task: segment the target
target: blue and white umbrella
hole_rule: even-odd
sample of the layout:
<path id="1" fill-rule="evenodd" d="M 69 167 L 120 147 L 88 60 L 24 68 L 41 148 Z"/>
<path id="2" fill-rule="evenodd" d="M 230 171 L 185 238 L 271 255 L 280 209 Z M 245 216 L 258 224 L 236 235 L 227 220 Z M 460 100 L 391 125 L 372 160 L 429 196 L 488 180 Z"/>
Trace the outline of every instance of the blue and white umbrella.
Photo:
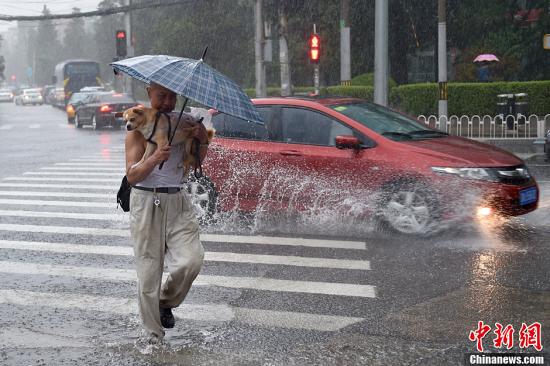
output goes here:
<path id="1" fill-rule="evenodd" d="M 208 65 L 202 59 L 198 60 L 164 55 L 143 55 L 115 62 L 109 64 L 118 72 L 122 72 L 136 79 L 148 84 L 152 82 L 160 85 L 180 95 L 227 114 L 247 120 L 262 123 L 262 118 L 244 91 L 233 81 Z"/>

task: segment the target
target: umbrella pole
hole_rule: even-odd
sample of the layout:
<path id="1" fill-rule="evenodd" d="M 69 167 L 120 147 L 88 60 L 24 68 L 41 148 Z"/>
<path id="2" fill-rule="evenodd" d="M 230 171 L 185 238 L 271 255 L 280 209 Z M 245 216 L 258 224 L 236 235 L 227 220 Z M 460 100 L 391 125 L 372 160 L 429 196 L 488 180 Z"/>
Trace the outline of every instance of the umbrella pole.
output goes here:
<path id="1" fill-rule="evenodd" d="M 169 140 L 169 144 L 167 145 L 171 146 L 171 144 L 178 126 L 182 116 L 185 108 L 188 101 L 188 98 L 186 97 L 180 112 L 179 115 L 178 120 L 174 129 L 174 131 L 172 135 Z M 206 55 L 208 48 L 208 46 L 204 48 L 203 55 L 202 54 L 201 60 L 203 60 Z M 159 167 L 159 170 L 161 170 L 163 166 L 164 162 L 162 162 Z"/>

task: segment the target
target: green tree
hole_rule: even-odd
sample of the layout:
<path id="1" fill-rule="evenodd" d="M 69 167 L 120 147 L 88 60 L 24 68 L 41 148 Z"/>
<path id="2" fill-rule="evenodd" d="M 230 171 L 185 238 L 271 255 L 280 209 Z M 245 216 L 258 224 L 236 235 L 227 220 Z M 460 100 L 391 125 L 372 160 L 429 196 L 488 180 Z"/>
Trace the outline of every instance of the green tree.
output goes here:
<path id="1" fill-rule="evenodd" d="M 51 20 L 44 20 L 39 22 L 37 29 L 36 35 L 34 38 L 34 43 L 31 48 L 35 50 L 35 71 L 35 82 L 39 85 L 51 84 L 56 63 L 60 61 L 59 56 L 60 44 L 55 26 Z M 51 14 L 45 4 L 42 13 L 44 15 L 49 15 Z"/>
<path id="2" fill-rule="evenodd" d="M 65 59 L 84 59 L 93 56 L 95 60 L 95 52 L 93 52 L 93 47 L 94 43 L 91 37 L 87 34 L 85 26 L 84 19 L 79 17 L 77 17 L 70 20 L 65 30 L 65 36 L 63 42 L 63 54 Z M 73 9 L 73 13 L 80 13 L 80 9 L 75 7 Z"/>

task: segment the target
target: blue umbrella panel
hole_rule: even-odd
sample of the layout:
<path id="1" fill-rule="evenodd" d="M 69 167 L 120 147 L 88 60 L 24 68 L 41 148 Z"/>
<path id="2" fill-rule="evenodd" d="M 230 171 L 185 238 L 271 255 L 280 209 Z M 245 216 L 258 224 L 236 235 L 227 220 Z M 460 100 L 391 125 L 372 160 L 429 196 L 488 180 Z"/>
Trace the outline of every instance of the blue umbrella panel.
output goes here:
<path id="1" fill-rule="evenodd" d="M 153 82 L 204 105 L 233 116 L 247 120 L 262 123 L 262 118 L 244 91 L 233 81 L 201 60 L 161 55 L 145 55 L 111 63 L 114 69 L 146 83 Z"/>

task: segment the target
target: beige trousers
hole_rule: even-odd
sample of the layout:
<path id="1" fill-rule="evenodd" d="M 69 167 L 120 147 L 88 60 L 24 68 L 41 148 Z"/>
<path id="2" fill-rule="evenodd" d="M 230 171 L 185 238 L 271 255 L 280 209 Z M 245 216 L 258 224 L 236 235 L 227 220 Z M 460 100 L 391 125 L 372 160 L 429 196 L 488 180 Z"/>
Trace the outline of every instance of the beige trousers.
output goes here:
<path id="1" fill-rule="evenodd" d="M 187 194 L 182 191 L 172 194 L 150 192 L 136 189 L 132 189 L 130 203 L 130 229 L 134 244 L 134 251 L 137 267 L 139 310 L 143 326 L 145 330 L 159 337 L 164 337 L 164 331 L 160 320 L 159 307 L 172 308 L 179 306 L 185 298 L 202 265 L 204 254 L 204 250 L 199 238 L 199 226 Z M 161 285 L 164 264 L 169 272 L 166 281 Z M 154 204 L 155 196 L 161 200 L 158 207 Z"/>

